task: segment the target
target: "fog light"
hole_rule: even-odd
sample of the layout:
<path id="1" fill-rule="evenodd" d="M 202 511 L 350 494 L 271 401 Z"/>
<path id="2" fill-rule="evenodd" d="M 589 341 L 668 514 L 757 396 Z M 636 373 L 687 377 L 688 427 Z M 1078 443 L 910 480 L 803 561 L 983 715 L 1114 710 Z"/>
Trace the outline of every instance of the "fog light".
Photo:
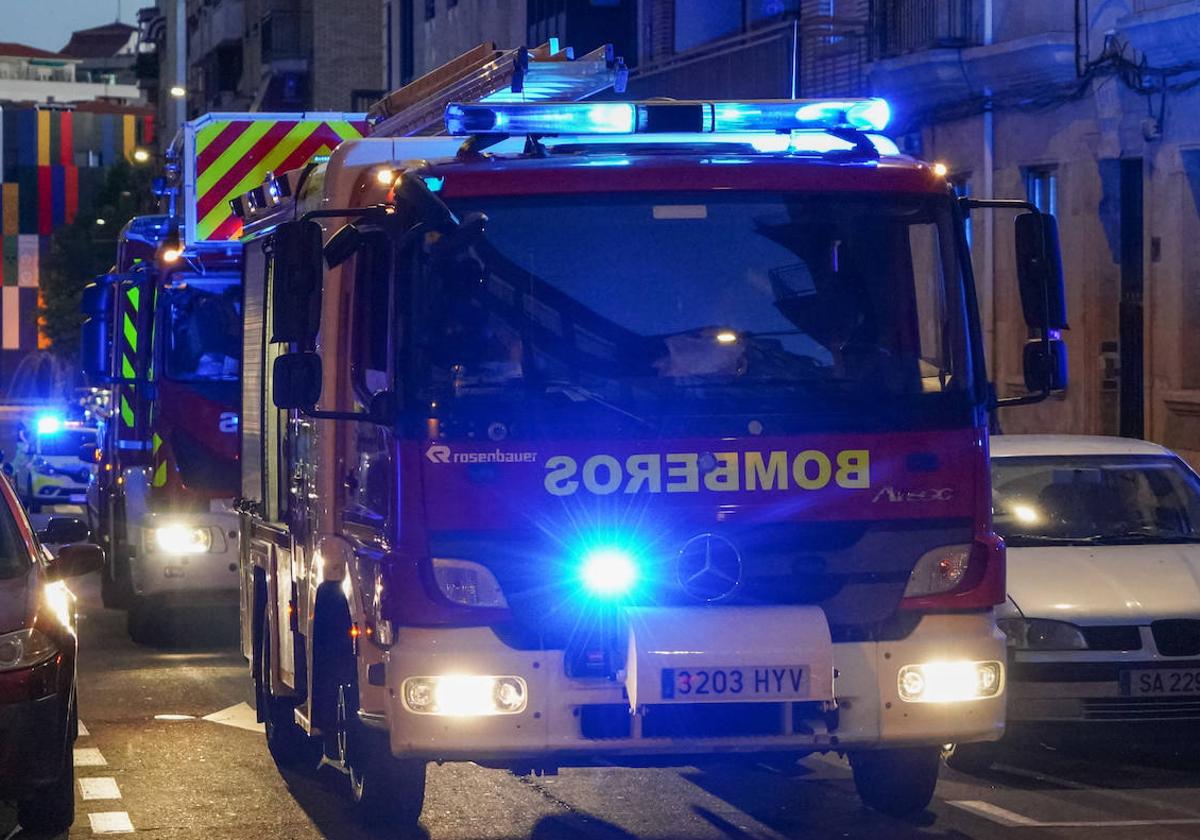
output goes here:
<path id="1" fill-rule="evenodd" d="M 203 527 L 196 527 L 179 524 L 170 524 L 151 529 L 154 543 L 159 550 L 167 554 L 176 555 L 207 553 L 212 546 L 212 535 L 210 529 Z"/>
<path id="2" fill-rule="evenodd" d="M 507 676 L 446 675 L 435 677 L 416 677 L 405 679 L 402 688 L 403 703 L 408 710 L 415 713 L 449 716 L 485 716 L 521 713 L 527 706 L 527 685 L 521 677 Z"/>
<path id="3" fill-rule="evenodd" d="M 946 661 L 903 666 L 898 673 L 898 690 L 900 698 L 907 702 L 938 703 L 958 702 L 990 698 L 999 695 L 1003 685 L 1003 665 L 999 662 Z"/>

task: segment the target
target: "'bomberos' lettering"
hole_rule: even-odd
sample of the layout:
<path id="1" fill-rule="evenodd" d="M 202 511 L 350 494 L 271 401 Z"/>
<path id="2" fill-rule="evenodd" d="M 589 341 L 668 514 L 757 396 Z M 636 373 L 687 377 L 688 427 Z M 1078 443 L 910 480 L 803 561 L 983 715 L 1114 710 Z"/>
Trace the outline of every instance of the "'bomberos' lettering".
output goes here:
<path id="1" fill-rule="evenodd" d="M 747 491 L 816 491 L 832 485 L 843 489 L 865 489 L 870 487 L 870 457 L 867 449 L 848 449 L 828 453 L 813 448 L 795 452 L 783 450 L 705 453 L 688 452 L 670 453 L 637 453 L 621 457 L 610 454 L 596 454 L 582 460 L 566 455 L 550 456 L 546 461 L 545 489 L 552 495 L 569 496 L 582 491 L 595 495 L 650 493 L 685 493 Z"/>

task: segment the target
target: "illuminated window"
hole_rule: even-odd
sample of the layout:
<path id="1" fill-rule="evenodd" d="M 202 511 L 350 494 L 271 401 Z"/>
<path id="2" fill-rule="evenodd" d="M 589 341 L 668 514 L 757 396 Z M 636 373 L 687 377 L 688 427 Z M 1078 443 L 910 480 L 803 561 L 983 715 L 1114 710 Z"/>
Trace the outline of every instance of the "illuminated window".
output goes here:
<path id="1" fill-rule="evenodd" d="M 1027 199 L 1045 213 L 1057 216 L 1057 176 L 1056 167 L 1051 166 L 1025 167 L 1024 176 Z"/>

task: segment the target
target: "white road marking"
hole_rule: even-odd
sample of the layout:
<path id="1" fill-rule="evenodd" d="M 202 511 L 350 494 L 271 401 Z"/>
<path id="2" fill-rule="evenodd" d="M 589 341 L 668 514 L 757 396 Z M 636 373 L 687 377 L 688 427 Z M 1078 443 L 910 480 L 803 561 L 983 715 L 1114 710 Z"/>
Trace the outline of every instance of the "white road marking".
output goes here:
<path id="1" fill-rule="evenodd" d="M 89 731 L 82 721 L 78 721 L 78 736 L 86 736 L 91 735 Z"/>
<path id="2" fill-rule="evenodd" d="M 1200 818 L 1200 811 L 1193 808 L 1182 806 L 1143 794 L 1135 794 L 1080 782 L 1034 770 L 1030 770 L 1001 763 L 995 765 L 996 771 L 1042 782 L 1049 782 L 1069 789 L 1093 792 L 1111 798 L 1138 804 L 1143 804 L 1148 802 L 1158 808 L 1186 815 L 1190 818 Z"/>
<path id="3" fill-rule="evenodd" d="M 134 828 L 127 812 L 103 812 L 87 814 L 94 834 L 134 833 Z"/>
<path id="4" fill-rule="evenodd" d="M 78 780 L 82 798 L 86 800 L 118 800 L 122 798 L 120 791 L 115 778 L 109 777 L 95 777 L 91 778 L 82 778 Z"/>
<path id="5" fill-rule="evenodd" d="M 107 762 L 98 748 L 77 748 L 73 750 L 73 763 L 75 767 L 107 766 Z"/>
<path id="6" fill-rule="evenodd" d="M 203 717 L 203 720 L 250 731 L 262 733 L 264 729 L 264 725 L 256 720 L 256 711 L 244 702 L 235 705 Z"/>
<path id="7" fill-rule="evenodd" d="M 154 720 L 161 721 L 171 721 L 169 722 L 194 720 L 195 716 L 183 714 L 160 714 L 154 716 Z"/>
<path id="8" fill-rule="evenodd" d="M 987 802 L 975 800 L 948 801 L 947 804 L 975 814 L 997 824 L 1008 827 L 1061 828 L 1102 828 L 1200 825 L 1200 818 L 1129 819 L 1123 820 L 1042 821 L 1033 819 Z"/>
<path id="9" fill-rule="evenodd" d="M 998 824 L 1012 827 L 1040 825 L 1037 821 L 984 801 L 973 800 L 965 801 L 949 801 L 948 804 L 978 815 Z"/>

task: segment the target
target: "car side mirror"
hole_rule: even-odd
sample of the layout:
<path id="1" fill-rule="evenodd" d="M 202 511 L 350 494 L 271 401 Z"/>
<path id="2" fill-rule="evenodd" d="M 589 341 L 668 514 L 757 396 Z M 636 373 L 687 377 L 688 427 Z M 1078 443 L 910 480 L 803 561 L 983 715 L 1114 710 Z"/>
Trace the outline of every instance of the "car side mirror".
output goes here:
<path id="1" fill-rule="evenodd" d="M 281 355 L 275 359 L 272 369 L 272 399 L 275 406 L 280 409 L 299 409 L 304 410 L 313 408 L 320 399 L 322 387 L 322 366 L 320 356 L 312 352 L 298 352 Z"/>
<path id="2" fill-rule="evenodd" d="M 60 545 L 74 543 L 84 543 L 91 537 L 90 530 L 85 522 L 77 518 L 71 517 L 51 516 L 44 530 L 38 533 L 39 540 L 44 543 L 54 545 Z"/>
<path id="3" fill-rule="evenodd" d="M 1066 297 L 1058 231 L 1055 218 L 1049 214 L 1028 212 L 1018 215 L 1015 221 L 1016 266 L 1023 313 L 1027 325 L 1033 329 L 1067 330 Z"/>
<path id="4" fill-rule="evenodd" d="M 81 445 L 78 454 L 78 459 L 82 462 L 94 465 L 97 461 L 98 446 L 93 443 L 86 443 Z"/>
<path id="5" fill-rule="evenodd" d="M 346 262 L 359 248 L 362 241 L 362 235 L 360 230 L 354 223 L 347 223 L 337 230 L 330 238 L 323 250 L 324 259 L 329 268 L 334 268 Z"/>
<path id="6" fill-rule="evenodd" d="M 1065 390 L 1068 382 L 1068 356 L 1066 344 L 1062 339 L 1053 338 L 1048 340 L 1032 339 L 1026 343 L 1023 353 L 1023 362 L 1025 386 L 1030 393 L 1041 393 Z"/>
<path id="7" fill-rule="evenodd" d="M 103 568 L 105 555 L 101 547 L 91 543 L 82 542 L 61 546 L 49 568 L 50 576 L 54 579 L 63 579 L 81 576 Z"/>
<path id="8" fill-rule="evenodd" d="M 271 327 L 271 342 L 304 343 L 314 340 L 318 331 L 323 267 L 322 229 L 316 221 L 306 220 L 285 222 L 279 225 L 274 234 L 270 281 L 272 318 Z"/>

